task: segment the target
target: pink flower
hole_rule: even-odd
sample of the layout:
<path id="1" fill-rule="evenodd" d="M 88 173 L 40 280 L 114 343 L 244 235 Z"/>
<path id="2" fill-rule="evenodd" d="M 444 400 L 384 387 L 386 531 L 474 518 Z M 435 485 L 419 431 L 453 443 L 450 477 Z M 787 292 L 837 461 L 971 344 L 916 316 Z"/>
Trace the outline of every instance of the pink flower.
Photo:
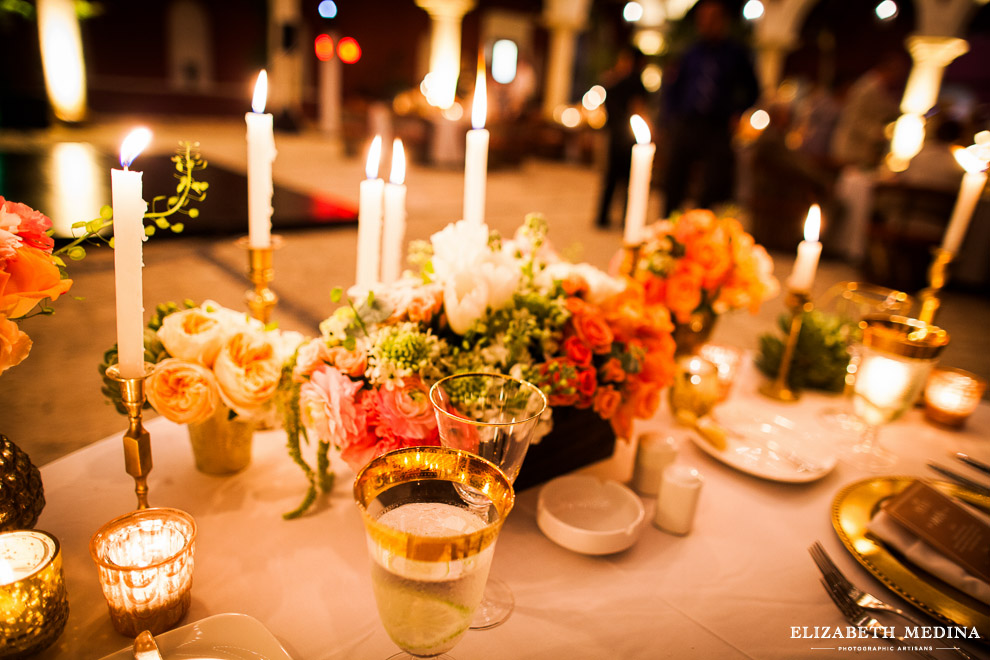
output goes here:
<path id="1" fill-rule="evenodd" d="M 414 377 L 404 379 L 401 384 L 389 383 L 379 389 L 378 394 L 379 399 L 378 404 L 383 423 L 389 427 L 393 435 L 411 439 L 424 439 L 435 433 L 437 426 L 432 406 L 429 400 L 429 389 L 421 379 Z"/>
<path id="2" fill-rule="evenodd" d="M 51 228 L 52 222 L 48 217 L 24 204 L 5 200 L 0 196 L 0 228 L 17 235 L 28 245 L 49 253 L 53 250 L 54 242 L 53 238 L 45 234 Z"/>
<path id="3" fill-rule="evenodd" d="M 313 372 L 311 379 L 300 388 L 300 406 L 304 424 L 315 431 L 320 440 L 345 449 L 365 438 L 366 423 L 364 407 L 358 405 L 356 396 L 363 384 L 353 381 L 334 367 L 324 366 Z"/>

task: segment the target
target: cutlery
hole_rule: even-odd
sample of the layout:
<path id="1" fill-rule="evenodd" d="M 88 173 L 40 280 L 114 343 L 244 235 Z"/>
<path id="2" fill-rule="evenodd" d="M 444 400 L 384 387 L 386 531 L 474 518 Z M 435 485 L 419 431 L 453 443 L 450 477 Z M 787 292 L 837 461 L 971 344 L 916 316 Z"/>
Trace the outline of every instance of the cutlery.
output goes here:
<path id="1" fill-rule="evenodd" d="M 990 497 L 990 487 L 974 481 L 939 464 L 932 462 L 928 462 L 927 465 L 930 469 L 952 480 L 958 484 L 978 494 L 986 497 Z"/>
<path id="2" fill-rule="evenodd" d="M 973 458 L 966 454 L 958 451 L 955 455 L 956 459 L 990 476 L 990 465 Z"/>
<path id="3" fill-rule="evenodd" d="M 150 631 L 144 630 L 135 639 L 133 651 L 135 660 L 164 660 L 155 641 L 154 637 Z"/>
<path id="4" fill-rule="evenodd" d="M 816 541 L 808 550 L 823 576 L 823 582 L 829 590 L 845 595 L 857 607 L 869 610 L 889 612 L 897 615 L 917 626 L 925 626 L 929 624 L 901 609 L 883 601 L 875 596 L 856 587 L 838 568 L 831 559 L 820 542 Z M 967 652 L 959 648 L 954 648 L 958 656 L 970 660 L 974 660 Z"/>
<path id="5" fill-rule="evenodd" d="M 855 626 L 878 632 L 876 640 L 897 640 L 899 649 L 903 647 L 911 650 L 921 657 L 930 660 L 937 660 L 933 655 L 917 646 L 917 640 L 908 641 L 899 636 L 890 637 L 886 634 L 887 628 L 876 619 L 869 616 L 864 609 L 856 604 L 845 592 L 833 589 L 823 578 L 821 582 L 830 597 L 842 613 L 845 619 Z"/>

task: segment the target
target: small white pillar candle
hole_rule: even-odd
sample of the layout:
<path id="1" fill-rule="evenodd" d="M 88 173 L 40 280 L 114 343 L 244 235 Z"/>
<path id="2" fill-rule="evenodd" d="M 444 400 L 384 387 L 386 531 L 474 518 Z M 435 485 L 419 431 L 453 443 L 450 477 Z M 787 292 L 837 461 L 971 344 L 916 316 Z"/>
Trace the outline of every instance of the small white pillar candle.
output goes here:
<path id="1" fill-rule="evenodd" d="M 142 172 L 129 171 L 129 166 L 150 141 L 152 133 L 146 128 L 138 128 L 131 132 L 122 143 L 120 161 L 124 169 L 112 169 L 111 176 L 113 218 L 117 342 L 119 371 L 122 378 L 140 378 L 144 376 L 144 318 L 142 280 L 143 259 L 142 254 L 142 242 L 145 235 L 143 219 L 147 206 L 142 197 Z"/>
<path id="2" fill-rule="evenodd" d="M 487 109 L 486 76 L 483 54 L 479 53 L 478 68 L 475 91 L 472 107 L 472 130 L 468 131 L 466 139 L 464 201 L 463 215 L 465 220 L 481 224 L 485 223 L 485 214 L 488 156 L 490 134 L 485 128 Z"/>
<path id="3" fill-rule="evenodd" d="M 628 245 L 635 245 L 642 241 L 648 209 L 653 162 L 656 146 L 652 143 L 649 128 L 640 115 L 633 115 L 629 120 L 637 142 L 632 148 L 632 155 L 624 231 L 624 242 Z"/>
<path id="4" fill-rule="evenodd" d="M 379 280 L 383 205 L 384 181 L 378 177 L 382 141 L 380 136 L 376 136 L 372 142 L 366 163 L 366 179 L 360 183 L 359 198 L 359 207 L 356 286 L 363 288 L 369 288 Z"/>
<path id="5" fill-rule="evenodd" d="M 384 186 L 384 209 L 382 271 L 382 281 L 387 284 L 395 282 L 401 275 L 403 259 L 403 249 L 406 227 L 406 188 L 404 184 L 406 165 L 402 140 L 397 138 L 393 141 L 391 170 L 389 182 Z"/>
<path id="6" fill-rule="evenodd" d="M 976 207 L 981 197 L 982 191 L 987 181 L 987 162 L 980 158 L 975 146 L 964 149 L 958 149 L 953 153 L 957 161 L 966 171 L 963 177 L 958 196 L 947 228 L 943 238 L 942 249 L 954 254 L 958 252 Z"/>
<path id="7" fill-rule="evenodd" d="M 248 203 L 249 245 L 253 248 L 267 248 L 271 246 L 271 225 L 273 188 L 272 173 L 272 163 L 276 155 L 273 131 L 273 115 L 264 112 L 267 96 L 267 72 L 262 70 L 258 77 L 252 102 L 252 112 L 246 113 L 248 161 L 247 181 L 248 185 Z"/>
<path id="8" fill-rule="evenodd" d="M 664 470 L 675 460 L 678 452 L 678 442 L 672 437 L 656 432 L 647 432 L 639 436 L 632 480 L 633 488 L 642 495 L 654 496 L 658 493 L 662 479 Z"/>
<path id="9" fill-rule="evenodd" d="M 679 535 L 686 535 L 692 528 L 703 479 L 697 469 L 675 464 L 667 467 L 664 471 L 657 502 L 655 524 L 662 530 Z"/>
<path id="10" fill-rule="evenodd" d="M 811 290 L 815 277 L 822 248 L 820 241 L 821 212 L 818 204 L 813 204 L 809 210 L 804 227 L 804 240 L 798 244 L 797 257 L 791 274 L 787 282 L 789 289 L 806 292 Z"/>

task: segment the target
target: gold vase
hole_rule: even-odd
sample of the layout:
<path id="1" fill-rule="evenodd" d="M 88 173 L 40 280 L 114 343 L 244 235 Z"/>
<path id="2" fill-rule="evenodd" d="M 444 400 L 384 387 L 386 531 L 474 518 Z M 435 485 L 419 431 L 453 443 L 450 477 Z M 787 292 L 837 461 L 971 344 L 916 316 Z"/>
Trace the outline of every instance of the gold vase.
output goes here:
<path id="1" fill-rule="evenodd" d="M 711 336 L 719 317 L 710 308 L 693 312 L 688 322 L 682 323 L 674 322 L 674 330 L 672 334 L 676 345 L 675 356 L 696 355 L 701 346 L 708 342 Z"/>
<path id="2" fill-rule="evenodd" d="M 235 417 L 231 418 L 231 411 L 225 406 L 218 406 L 217 411 L 208 419 L 202 422 L 187 424 L 197 469 L 204 473 L 214 475 L 225 475 L 239 472 L 250 464 L 252 439 L 256 426 L 253 422 L 247 422 Z"/>

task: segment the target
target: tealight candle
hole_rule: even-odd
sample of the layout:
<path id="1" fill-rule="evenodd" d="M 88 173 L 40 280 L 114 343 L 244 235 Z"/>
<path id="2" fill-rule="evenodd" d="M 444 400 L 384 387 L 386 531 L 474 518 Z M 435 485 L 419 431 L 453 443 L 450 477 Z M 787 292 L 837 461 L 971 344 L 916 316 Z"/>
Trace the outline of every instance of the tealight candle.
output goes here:
<path id="1" fill-rule="evenodd" d="M 190 605 L 196 530 L 196 523 L 190 515 L 177 509 L 149 508 L 121 516 L 104 525 L 91 539 L 90 552 L 98 568 L 100 582 L 114 627 L 121 634 L 133 637 L 146 629 L 157 635 L 171 628 L 184 616 Z"/>
<path id="2" fill-rule="evenodd" d="M 742 356 L 741 350 L 730 346 L 710 344 L 706 344 L 699 349 L 699 356 L 713 363 L 716 367 L 720 394 L 719 401 L 723 401 L 727 398 L 733 384 Z"/>
<path id="3" fill-rule="evenodd" d="M 63 631 L 68 617 L 68 606 L 59 543 L 52 535 L 36 530 L 20 530 L 0 534 L 0 637 L 3 641 L 0 658 L 28 657 L 50 646 Z"/>
<path id="4" fill-rule="evenodd" d="M 662 530 L 678 535 L 685 535 L 691 531 L 703 480 L 698 470 L 682 465 L 675 464 L 667 467 L 664 472 L 657 503 L 655 523 Z"/>
<path id="5" fill-rule="evenodd" d="M 716 366 L 708 360 L 695 356 L 681 356 L 677 361 L 674 381 L 669 390 L 669 398 L 672 411 L 676 414 L 683 411 L 691 414 L 695 417 L 701 417 L 708 413 L 719 400 L 720 390 Z"/>
<path id="6" fill-rule="evenodd" d="M 952 427 L 961 427 L 969 416 L 976 410 L 988 382 L 978 376 L 960 369 L 936 369 L 929 377 L 924 393 L 926 417 L 932 421 Z"/>

